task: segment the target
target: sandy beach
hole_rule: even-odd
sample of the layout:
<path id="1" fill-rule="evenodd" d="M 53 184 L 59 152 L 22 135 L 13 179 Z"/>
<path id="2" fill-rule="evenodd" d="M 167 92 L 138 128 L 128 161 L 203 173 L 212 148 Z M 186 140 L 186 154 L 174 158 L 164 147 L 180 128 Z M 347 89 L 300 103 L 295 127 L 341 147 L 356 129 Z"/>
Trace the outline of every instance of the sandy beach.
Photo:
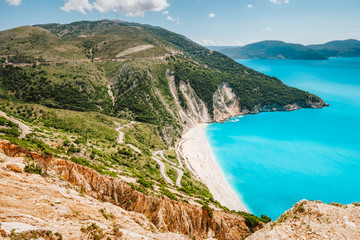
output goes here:
<path id="1" fill-rule="evenodd" d="M 183 136 L 183 142 L 181 146 L 181 150 L 183 155 L 186 159 L 187 164 L 189 164 L 191 168 L 202 181 L 207 185 L 215 200 L 219 201 L 222 205 L 227 207 L 232 210 L 248 212 L 243 203 L 238 198 L 229 186 L 224 177 L 220 168 L 216 162 L 206 138 L 205 131 L 206 124 L 199 124 L 188 130 Z"/>

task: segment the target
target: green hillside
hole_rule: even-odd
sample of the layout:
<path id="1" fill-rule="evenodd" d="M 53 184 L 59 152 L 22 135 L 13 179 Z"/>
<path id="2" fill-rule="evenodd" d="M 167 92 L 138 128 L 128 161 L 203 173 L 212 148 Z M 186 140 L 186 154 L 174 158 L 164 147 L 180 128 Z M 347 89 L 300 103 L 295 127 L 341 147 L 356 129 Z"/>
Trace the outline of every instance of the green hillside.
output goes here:
<path id="1" fill-rule="evenodd" d="M 337 41 L 333 41 L 323 44 L 310 45 L 306 47 L 308 47 L 328 57 L 359 57 L 360 55 L 360 41 L 353 39 L 348 39 L 350 40 Z"/>
<path id="2" fill-rule="evenodd" d="M 318 60 L 322 60 L 327 58 L 320 53 L 303 45 L 299 44 L 286 43 L 281 41 L 262 41 L 242 46 L 244 47 L 237 47 L 209 48 L 219 51 L 224 54 L 232 58 L 237 59 L 295 59 Z"/>
<path id="3" fill-rule="evenodd" d="M 1 137 L 25 148 L 68 159 L 82 165 L 90 167 L 101 173 L 115 177 L 121 176 L 132 179 L 131 187 L 139 191 L 156 196 L 163 195 L 186 202 L 193 201 L 208 208 L 208 204 L 226 209 L 214 200 L 207 187 L 192 175 L 190 169 L 184 168 L 180 184 L 175 186 L 178 175 L 177 170 L 179 161 L 184 161 L 176 152 L 176 145 L 186 127 L 186 122 L 180 115 L 181 110 L 186 113 L 191 107 L 180 87 L 185 83 L 195 95 L 193 102 L 203 102 L 212 118 L 214 114 L 214 94 L 225 82 L 238 97 L 239 106 L 242 111 L 254 112 L 277 108 L 287 105 L 295 105 L 300 108 L 322 107 L 327 105 L 320 98 L 310 93 L 287 86 L 278 79 L 255 71 L 237 63 L 232 59 L 218 52 L 213 52 L 195 43 L 183 36 L 158 27 L 117 21 L 102 20 L 94 22 L 85 21 L 68 24 L 51 24 L 21 27 L 0 32 L 0 109 L 10 116 L 20 119 L 33 130 L 25 138 L 19 139 L 19 128 L 2 118 Z M 155 160 L 156 154 L 160 150 L 169 161 L 164 161 L 165 170 L 171 182 L 162 175 L 159 163 Z M 174 79 L 174 87 L 170 83 L 170 72 Z M 262 220 L 256 219 L 248 214 L 257 223 Z"/>
<path id="4" fill-rule="evenodd" d="M 189 82 L 191 86 L 208 107 L 210 116 L 213 112 L 213 94 L 222 82 L 227 82 L 240 97 L 240 109 L 253 110 L 255 106 L 264 106 L 273 104 L 282 105 L 296 103 L 303 107 L 309 107 L 309 102 L 321 100 L 313 95 L 297 89 L 288 87 L 279 80 L 265 75 L 248 68 L 217 52 L 212 52 L 181 35 L 156 27 L 130 23 L 104 20 L 95 22 L 77 22 L 63 25 L 57 24 L 40 25 L 33 27 L 22 27 L 0 32 L 0 55 L 7 57 L 8 62 L 13 63 L 5 66 L 0 72 L 3 97 L 39 104 L 51 107 L 84 111 L 97 111 L 110 116 L 121 117 L 153 124 L 175 130 L 172 136 L 178 136 L 182 128 L 166 78 L 166 70 L 169 68 L 175 72 L 177 85 L 180 81 Z M 121 57 L 116 57 L 126 50 L 138 46 L 151 45 L 150 49 L 129 53 Z M 108 93 L 108 85 L 111 85 L 115 100 L 114 105 Z"/>

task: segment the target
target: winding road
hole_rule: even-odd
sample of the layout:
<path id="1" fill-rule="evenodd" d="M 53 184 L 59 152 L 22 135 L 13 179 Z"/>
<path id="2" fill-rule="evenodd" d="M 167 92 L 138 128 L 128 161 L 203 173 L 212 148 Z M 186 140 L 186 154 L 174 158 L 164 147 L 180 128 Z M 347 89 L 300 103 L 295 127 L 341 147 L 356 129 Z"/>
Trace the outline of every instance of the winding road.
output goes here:
<path id="1" fill-rule="evenodd" d="M 13 118 L 13 117 L 7 115 L 5 112 L 1 111 L 0 112 L 0 116 L 2 116 L 18 125 L 21 130 L 21 133 L 19 137 L 21 139 L 25 138 L 27 134 L 29 134 L 31 131 L 30 127 L 26 125 L 18 120 Z"/>
<path id="2" fill-rule="evenodd" d="M 117 122 L 114 123 L 118 125 L 120 125 L 116 128 L 116 132 L 117 130 L 119 134 L 117 139 L 117 143 L 121 144 L 124 143 L 124 135 L 126 135 L 122 132 L 120 130 L 131 125 L 135 123 L 136 122 L 131 121 L 131 122 L 123 126 L 119 126 L 121 125 Z"/>
<path id="3" fill-rule="evenodd" d="M 177 187 L 181 187 L 181 181 L 182 177 L 184 174 L 184 172 L 180 169 L 179 169 L 177 165 L 176 165 L 172 162 L 167 159 L 164 155 L 163 151 L 157 151 L 153 153 L 153 157 L 154 156 L 158 155 L 159 156 L 164 160 L 167 162 L 178 172 L 176 181 L 176 185 Z M 182 164 L 180 167 L 182 168 Z M 163 164 L 162 161 L 161 163 Z"/>
<path id="4" fill-rule="evenodd" d="M 160 172 L 165 181 L 170 184 L 173 185 L 173 183 L 171 179 L 167 176 L 165 169 L 165 164 L 159 159 L 155 156 L 152 156 L 152 159 L 156 161 L 159 164 L 160 168 Z"/>

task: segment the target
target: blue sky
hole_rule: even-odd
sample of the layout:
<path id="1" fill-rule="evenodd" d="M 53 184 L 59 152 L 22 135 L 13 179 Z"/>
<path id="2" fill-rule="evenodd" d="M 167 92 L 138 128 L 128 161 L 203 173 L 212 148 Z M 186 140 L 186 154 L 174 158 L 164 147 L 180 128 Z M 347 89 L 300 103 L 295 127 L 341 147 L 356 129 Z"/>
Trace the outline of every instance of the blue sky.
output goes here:
<path id="1" fill-rule="evenodd" d="M 211 0 L 0 0 L 0 30 L 3 30 L 24 25 L 29 25 L 47 23 L 67 23 L 82 20 L 116 19 L 144 23 L 159 26 L 184 35 L 204 45 L 242 45 L 261 40 L 279 40 L 304 44 L 321 43 L 333 40 L 350 39 L 348 38 L 360 39 L 360 0 L 354 0 Z"/>

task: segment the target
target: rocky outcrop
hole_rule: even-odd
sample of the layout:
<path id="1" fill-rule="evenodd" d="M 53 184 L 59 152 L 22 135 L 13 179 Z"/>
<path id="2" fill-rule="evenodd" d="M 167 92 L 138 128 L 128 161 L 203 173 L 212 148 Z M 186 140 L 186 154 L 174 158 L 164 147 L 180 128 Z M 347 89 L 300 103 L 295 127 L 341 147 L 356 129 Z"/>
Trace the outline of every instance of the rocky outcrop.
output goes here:
<path id="1" fill-rule="evenodd" d="M 196 124 L 200 123 L 223 122 L 230 118 L 240 115 L 255 114 L 262 112 L 279 111 L 291 111 L 306 108 L 321 108 L 329 105 L 319 98 L 310 94 L 306 100 L 285 105 L 281 105 L 274 103 L 263 106 L 259 104 L 256 105 L 249 110 L 240 104 L 241 96 L 237 95 L 229 83 L 225 82 L 218 86 L 217 90 L 213 93 L 213 111 L 211 115 L 204 101 L 198 97 L 195 91 L 188 82 L 180 81 L 178 86 L 176 86 L 175 79 L 176 73 L 168 69 L 166 75 L 171 92 L 176 104 L 181 122 L 186 128 L 190 128 Z M 180 98 L 183 98 L 184 103 L 181 103 Z"/>
<path id="2" fill-rule="evenodd" d="M 176 233 L 160 232 L 143 214 L 125 210 L 114 204 L 96 199 L 83 193 L 79 187 L 73 186 L 66 181 L 56 176 L 51 170 L 44 175 L 30 174 L 25 164 L 29 160 L 23 157 L 8 157 L 0 152 L 0 239 L 6 240 L 17 239 L 69 240 L 90 239 L 145 240 L 150 239 L 173 240 L 187 240 L 190 238 L 180 233 Z M 10 166 L 17 166 L 14 168 L 8 166 Z"/>
<path id="3" fill-rule="evenodd" d="M 213 117 L 214 115 L 214 121 L 218 122 L 222 122 L 228 119 L 229 118 L 234 117 L 241 114 L 241 112 L 238 98 L 231 88 L 230 88 L 228 84 L 224 83 L 217 90 L 214 94 L 213 96 L 214 112 Z"/>
<path id="4" fill-rule="evenodd" d="M 212 119 L 206 106 L 204 102 L 198 97 L 193 89 L 190 84 L 191 83 L 186 83 L 181 81 L 180 84 L 179 89 L 180 91 L 183 95 L 186 101 L 186 103 L 187 109 L 185 110 L 187 114 L 194 122 L 199 123 L 205 123 L 212 122 Z"/>
<path id="5" fill-rule="evenodd" d="M 352 240 L 360 239 L 360 204 L 356 203 L 347 205 L 337 204 L 328 204 L 312 201 L 303 200 L 299 202 L 292 208 L 279 217 L 274 223 L 269 223 L 262 229 L 247 238 L 249 240 L 256 240 L 261 239 L 278 240 L 315 239 L 322 239 L 341 240 L 345 239 Z"/>
<path id="6" fill-rule="evenodd" d="M 178 90 L 175 81 L 175 73 L 168 69 L 166 72 L 166 75 L 171 92 L 176 104 L 181 122 L 186 128 L 190 128 L 196 124 L 201 123 L 205 123 L 212 122 L 212 119 L 206 106 L 204 103 L 196 94 L 189 83 L 181 82 Z M 184 97 L 185 103 L 187 107 L 183 107 L 180 101 L 179 92 Z"/>
<path id="7" fill-rule="evenodd" d="M 46 171 L 55 174 L 71 184 L 80 188 L 87 194 L 95 198 L 105 201 L 111 202 L 125 210 L 137 212 L 142 214 L 162 232 L 169 232 L 180 233 L 196 239 L 202 239 L 211 237 L 219 239 L 242 239 L 250 234 L 250 229 L 246 226 L 244 218 L 238 215 L 219 211 L 215 211 L 209 212 L 209 209 L 197 207 L 183 202 L 174 201 L 165 197 L 161 198 L 146 195 L 133 189 L 129 186 L 118 179 L 105 176 L 100 174 L 95 171 L 83 166 L 78 165 L 69 161 L 46 156 L 28 151 L 7 142 L 0 142 L 0 150 L 9 156 L 14 157 L 26 156 L 34 161 Z"/>

